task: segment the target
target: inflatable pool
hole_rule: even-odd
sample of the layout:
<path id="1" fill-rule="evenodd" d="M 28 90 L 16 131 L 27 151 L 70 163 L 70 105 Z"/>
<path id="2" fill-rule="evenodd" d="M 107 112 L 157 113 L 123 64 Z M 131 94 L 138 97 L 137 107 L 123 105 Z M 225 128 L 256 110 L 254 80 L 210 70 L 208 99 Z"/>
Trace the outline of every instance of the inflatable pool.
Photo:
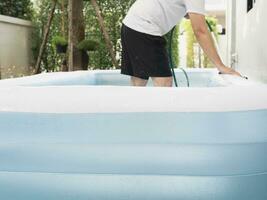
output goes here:
<path id="1" fill-rule="evenodd" d="M 75 200 L 167 200 L 171 199 L 192 200 L 267 200 L 267 86 L 232 76 L 219 76 L 215 70 L 187 70 L 191 87 L 186 89 L 186 80 L 181 72 L 177 72 L 180 88 L 134 88 L 127 86 L 129 80 L 115 71 L 80 72 L 43 74 L 30 77 L 0 81 L 0 199 L 9 200 L 19 199 L 24 200 Z"/>

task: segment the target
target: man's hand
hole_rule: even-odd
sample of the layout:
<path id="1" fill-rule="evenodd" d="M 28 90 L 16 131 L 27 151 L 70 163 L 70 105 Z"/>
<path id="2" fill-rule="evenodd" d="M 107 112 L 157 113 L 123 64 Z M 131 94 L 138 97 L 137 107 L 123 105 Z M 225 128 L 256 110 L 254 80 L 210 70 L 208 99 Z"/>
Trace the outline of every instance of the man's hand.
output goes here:
<path id="1" fill-rule="evenodd" d="M 221 74 L 225 74 L 234 75 L 242 77 L 242 75 L 238 72 L 231 68 L 224 66 L 220 66 L 222 67 L 218 67 L 218 69 L 220 73 Z"/>

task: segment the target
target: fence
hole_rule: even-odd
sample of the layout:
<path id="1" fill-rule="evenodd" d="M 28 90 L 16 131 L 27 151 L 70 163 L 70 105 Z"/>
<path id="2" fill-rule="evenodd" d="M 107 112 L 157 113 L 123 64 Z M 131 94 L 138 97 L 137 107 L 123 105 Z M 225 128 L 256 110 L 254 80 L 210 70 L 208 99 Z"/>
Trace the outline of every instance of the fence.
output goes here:
<path id="1" fill-rule="evenodd" d="M 7 78 L 16 77 L 29 74 L 31 67 L 33 63 L 32 54 L 32 48 L 31 43 L 32 31 L 33 27 L 31 22 L 11 17 L 0 15 L 0 78 L 4 79 Z"/>

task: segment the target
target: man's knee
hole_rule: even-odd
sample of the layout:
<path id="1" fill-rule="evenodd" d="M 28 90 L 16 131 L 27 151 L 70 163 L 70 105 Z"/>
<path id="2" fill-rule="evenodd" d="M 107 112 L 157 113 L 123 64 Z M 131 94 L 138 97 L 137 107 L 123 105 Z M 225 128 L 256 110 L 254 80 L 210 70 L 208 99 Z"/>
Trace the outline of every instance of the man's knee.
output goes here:
<path id="1" fill-rule="evenodd" d="M 143 87 L 145 87 L 147 84 L 148 80 L 135 77 L 131 77 L 131 82 L 132 86 Z"/>
<path id="2" fill-rule="evenodd" d="M 157 87 L 172 87 L 173 83 L 173 78 L 171 77 L 154 77 L 152 78 L 154 86 Z"/>

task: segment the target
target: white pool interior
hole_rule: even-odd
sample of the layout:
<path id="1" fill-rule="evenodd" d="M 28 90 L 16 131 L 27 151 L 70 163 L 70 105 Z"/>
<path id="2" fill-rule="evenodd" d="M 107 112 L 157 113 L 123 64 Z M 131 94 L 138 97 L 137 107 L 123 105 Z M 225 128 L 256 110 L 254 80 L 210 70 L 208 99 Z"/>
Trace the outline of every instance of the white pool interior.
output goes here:
<path id="1" fill-rule="evenodd" d="M 68 72 L 46 73 L 41 74 L 33 76 L 13 79 L 2 80 L 0 83 L 0 87 L 3 86 L 65 86 L 82 85 L 111 86 L 130 86 L 130 81 L 129 76 L 121 75 L 119 70 L 96 70 L 94 71 L 86 71 Z M 217 69 L 185 69 L 189 79 L 190 87 L 220 87 L 232 85 L 251 85 L 260 84 L 253 81 L 248 81 L 243 78 L 227 75 L 219 75 Z M 176 75 L 179 87 L 187 87 L 187 80 L 185 75 L 182 70 L 176 69 Z M 152 86 L 152 83 L 150 79 L 149 86 Z"/>

